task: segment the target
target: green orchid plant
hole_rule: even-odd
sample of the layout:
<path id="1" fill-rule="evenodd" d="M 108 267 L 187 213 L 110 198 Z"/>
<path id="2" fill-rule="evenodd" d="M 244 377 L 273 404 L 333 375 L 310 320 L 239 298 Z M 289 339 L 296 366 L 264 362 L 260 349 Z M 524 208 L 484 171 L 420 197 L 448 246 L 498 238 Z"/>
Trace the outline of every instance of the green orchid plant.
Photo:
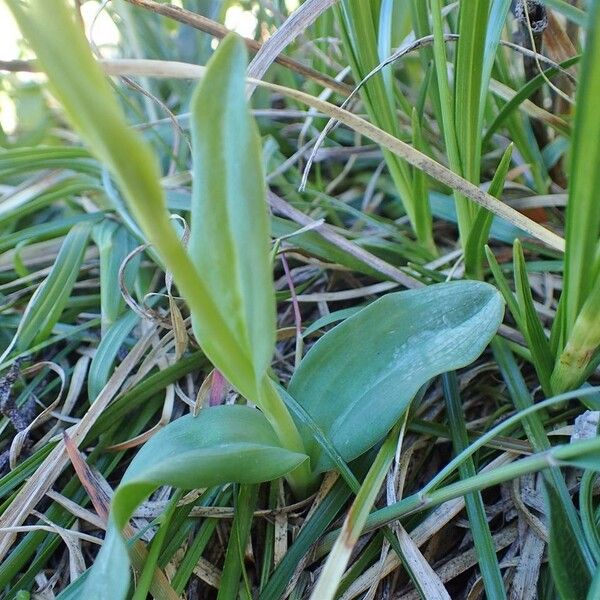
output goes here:
<path id="1" fill-rule="evenodd" d="M 112 499 L 106 539 L 92 568 L 86 573 L 79 597 L 115 599 L 126 597 L 130 586 L 129 547 L 122 533 L 134 511 L 156 488 L 166 485 L 187 490 L 230 483 L 255 484 L 285 477 L 297 498 L 314 490 L 325 471 L 335 468 L 335 460 L 314 435 L 315 426 L 343 461 L 352 461 L 382 441 L 403 417 L 419 389 L 436 375 L 468 365 L 482 353 L 503 319 L 504 305 L 501 295 L 491 285 L 473 281 L 448 283 L 386 295 L 334 327 L 310 349 L 293 376 L 286 391 L 278 385 L 270 370 L 276 337 L 276 308 L 270 253 L 269 219 L 259 133 L 246 101 L 246 49 L 241 40 L 233 35 L 221 42 L 192 98 L 193 187 L 191 209 L 191 234 L 187 250 L 178 237 L 166 208 L 157 160 L 143 138 L 127 126 L 125 117 L 72 12 L 64 0 L 7 1 L 74 128 L 115 179 L 139 228 L 169 271 L 191 314 L 193 332 L 207 358 L 250 404 L 211 407 L 173 421 L 150 439 L 134 457 Z"/>

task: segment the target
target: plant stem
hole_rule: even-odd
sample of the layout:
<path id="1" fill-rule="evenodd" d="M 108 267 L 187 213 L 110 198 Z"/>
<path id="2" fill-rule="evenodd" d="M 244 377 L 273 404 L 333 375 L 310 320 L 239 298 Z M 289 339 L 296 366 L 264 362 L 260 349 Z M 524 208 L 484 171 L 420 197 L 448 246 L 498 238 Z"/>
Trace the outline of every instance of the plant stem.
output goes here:
<path id="1" fill-rule="evenodd" d="M 473 477 L 451 484 L 440 489 L 428 493 L 420 492 L 412 495 L 394 504 L 373 513 L 368 518 L 363 532 L 367 532 L 378 528 L 390 522 L 421 511 L 429 509 L 466 494 L 485 489 L 549 467 L 563 466 L 569 466 L 570 461 L 581 455 L 600 452 L 600 438 L 592 439 L 556 447 L 543 453 L 530 456 L 517 462 L 499 467 L 489 473 L 479 474 Z"/>
<path id="2" fill-rule="evenodd" d="M 300 453 L 306 454 L 306 450 L 299 432 L 284 402 L 269 377 L 265 375 L 260 390 L 260 404 L 268 420 L 282 445 L 289 450 Z M 315 479 L 311 472 L 310 462 L 308 459 L 286 477 L 295 495 L 299 498 L 305 498 L 314 484 Z"/>

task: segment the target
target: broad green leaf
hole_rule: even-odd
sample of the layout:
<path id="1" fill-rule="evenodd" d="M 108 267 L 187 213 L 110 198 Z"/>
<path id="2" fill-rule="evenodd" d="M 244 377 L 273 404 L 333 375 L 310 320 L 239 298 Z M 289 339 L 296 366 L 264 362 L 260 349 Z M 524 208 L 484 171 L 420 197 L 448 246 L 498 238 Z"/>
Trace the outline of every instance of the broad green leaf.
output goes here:
<path id="1" fill-rule="evenodd" d="M 580 553 L 572 551 L 578 546 L 572 530 L 564 519 L 564 512 L 561 505 L 562 501 L 556 490 L 550 485 L 544 485 L 547 504 L 549 508 L 549 516 L 548 520 L 549 528 L 549 559 L 551 571 L 555 584 L 561 598 L 565 600 L 585 600 L 591 583 L 590 573 Z"/>
<path id="2" fill-rule="evenodd" d="M 105 600 L 117 600 L 125 597 L 129 586 L 129 561 L 126 543 L 120 533 L 137 507 L 153 490 L 162 485 L 168 485 L 185 489 L 208 487 L 230 482 L 253 484 L 281 477 L 308 459 L 305 455 L 289 451 L 280 446 L 275 433 L 260 411 L 244 406 L 218 406 L 201 411 L 197 418 L 189 415 L 176 420 L 160 431 L 143 446 L 131 463 L 113 497 L 109 527 L 104 544 L 86 580 L 83 597 Z"/>
<path id="3" fill-rule="evenodd" d="M 310 350 L 291 380 L 288 391 L 304 408 L 329 438 L 345 461 L 355 458 L 381 440 L 402 415 L 419 388 L 431 378 L 441 373 L 466 366 L 481 354 L 501 323 L 504 310 L 503 298 L 491 285 L 478 282 L 463 281 L 430 286 L 426 288 L 390 294 L 380 299 L 334 328 L 320 339 Z M 313 470 L 324 471 L 332 465 L 307 433 L 305 442 L 310 451 Z"/>
<path id="4" fill-rule="evenodd" d="M 191 103 L 193 162 L 192 220 L 189 252 L 194 263 L 220 307 L 230 330 L 252 364 L 257 382 L 261 380 L 271 362 L 275 340 L 275 300 L 269 251 L 270 238 L 261 145 L 258 129 L 250 114 L 245 96 L 247 56 L 244 44 L 240 38 L 232 36 L 223 41 L 210 63 L 205 77 L 196 90 Z M 201 342 L 208 334 L 203 315 L 193 315 L 194 329 Z"/>
<path id="5" fill-rule="evenodd" d="M 58 321 L 69 298 L 76 282 L 92 228 L 92 224 L 88 222 L 83 222 L 74 226 L 65 238 L 51 271 L 44 281 L 33 294 L 17 331 L 16 347 L 20 350 L 26 350 L 33 344 L 40 343 L 47 338 Z"/>

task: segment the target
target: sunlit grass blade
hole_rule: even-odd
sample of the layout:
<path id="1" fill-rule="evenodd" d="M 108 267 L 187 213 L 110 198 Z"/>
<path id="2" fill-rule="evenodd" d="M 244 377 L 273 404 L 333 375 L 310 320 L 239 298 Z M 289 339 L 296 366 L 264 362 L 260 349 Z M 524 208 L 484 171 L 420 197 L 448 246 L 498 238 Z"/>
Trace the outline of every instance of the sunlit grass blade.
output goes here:
<path id="1" fill-rule="evenodd" d="M 81 223 L 74 226 L 64 240 L 51 272 L 32 296 L 23 316 L 16 334 L 16 348 L 22 351 L 46 339 L 58 321 L 69 298 L 79 273 L 92 228 L 91 223 Z"/>
<path id="2" fill-rule="evenodd" d="M 356 78 L 360 81 L 383 59 L 378 53 L 378 22 L 379 2 L 371 3 L 360 0 L 343 0 L 336 8 L 342 36 Z M 431 214 L 428 206 L 416 206 L 417 199 L 412 196 L 410 169 L 401 159 L 384 149 L 384 156 L 402 203 L 410 220 L 418 239 L 425 248 L 435 254 L 435 248 L 431 227 Z M 379 73 L 370 79 L 361 89 L 361 94 L 367 110 L 374 123 L 397 138 L 401 137 L 396 114 L 395 98 L 400 98 L 391 78 Z"/>
<path id="3" fill-rule="evenodd" d="M 50 4 L 41 0 L 33 0 L 26 6 L 14 0 L 10 0 L 9 5 L 22 31 L 37 54 L 38 60 L 46 72 L 55 95 L 59 98 L 74 126 L 92 148 L 95 155 L 107 165 L 117 181 L 137 220 L 147 236 L 169 268 L 179 289 L 186 298 L 193 313 L 205 315 L 203 326 L 206 331 L 204 349 L 215 363 L 226 368 L 234 356 L 241 377 L 253 378 L 253 370 L 245 353 L 231 333 L 220 308 L 216 304 L 179 240 L 170 222 L 159 181 L 160 177 L 157 161 L 149 147 L 137 133 L 128 128 L 122 111 L 102 71 L 91 55 L 87 42 L 73 15 L 63 1 Z M 61 32 L 60 40 L 53 34 L 56 30 Z"/>

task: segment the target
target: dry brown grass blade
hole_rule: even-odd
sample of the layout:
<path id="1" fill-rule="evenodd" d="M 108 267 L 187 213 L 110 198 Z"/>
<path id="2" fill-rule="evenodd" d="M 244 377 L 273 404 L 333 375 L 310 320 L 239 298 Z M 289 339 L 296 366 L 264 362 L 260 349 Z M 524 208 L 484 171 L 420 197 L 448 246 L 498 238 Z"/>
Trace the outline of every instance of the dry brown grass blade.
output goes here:
<path id="1" fill-rule="evenodd" d="M 258 53 L 256 59 L 261 55 L 256 68 L 258 73 L 264 69 L 257 77 L 260 78 L 273 61 L 321 84 L 326 87 L 344 94 L 348 94 L 352 88 L 318 71 L 285 56 L 278 55 L 286 44 L 273 56 L 272 49 L 280 47 L 280 36 L 274 42 L 270 41 L 278 35 L 276 33 L 264 46 L 269 46 L 266 51 L 262 51 L 263 44 L 250 38 L 242 37 L 249 51 Z M 204 16 L 171 4 L 165 4 L 150 0 L 125 0 L 133 5 L 167 17 L 209 34 L 216 38 L 221 39 L 232 32 L 228 28 Z M 313 14 L 304 9 L 300 16 L 303 22 L 307 21 L 307 16 Z M 315 4 L 325 3 L 333 4 L 338 0 L 320 0 Z M 23 70 L 28 70 L 32 69 L 32 64 L 25 64 Z M 301 8 L 315 1 L 305 3 Z M 314 18 L 320 14 L 321 10 Z M 4 63 L 0 63 L 1 68 Z"/>
<path id="2" fill-rule="evenodd" d="M 379 144 L 423 172 L 498 216 L 511 223 L 552 248 L 564 252 L 565 242 L 563 238 L 504 203 L 500 201 L 438 162 L 365 120 L 345 110 L 300 91 L 266 82 L 253 80 L 256 84 L 303 103 L 343 123 L 350 128 Z M 134 68 L 137 74 L 149 76 L 192 77 L 202 77 L 204 69 L 195 65 L 158 61 L 125 61 L 101 61 L 108 74 L 120 74 Z"/>
<path id="3" fill-rule="evenodd" d="M 108 518 L 112 491 L 106 482 L 96 475 L 83 458 L 70 436 L 65 432 L 63 437 L 66 451 L 81 483 L 89 496 L 98 515 L 106 525 Z M 171 587 L 167 577 L 161 569 L 155 568 L 150 590 L 154 597 L 169 600 L 176 600 L 178 596 Z M 148 553 L 144 544 L 138 540 L 132 547 L 132 560 L 135 568 L 138 572 L 143 569 Z M 124 528 L 124 534 L 130 538 L 135 535 L 135 531 L 129 525 Z"/>
<path id="4" fill-rule="evenodd" d="M 298 7 L 279 28 L 263 45 L 250 63 L 248 69 L 248 76 L 260 80 L 272 63 L 276 61 L 286 47 L 290 44 L 318 18 L 322 13 L 335 4 L 338 0 L 307 0 Z M 249 95 L 254 91 L 256 84 L 249 84 Z"/>
<path id="5" fill-rule="evenodd" d="M 320 234 L 323 238 L 350 254 L 363 263 L 394 281 L 403 285 L 408 288 L 421 287 L 423 284 L 405 273 L 338 234 L 325 224 L 315 226 L 314 230 Z M 270 190 L 266 198 L 274 211 L 304 226 L 310 226 L 315 225 L 315 221 L 310 217 L 293 207 Z"/>
<path id="6" fill-rule="evenodd" d="M 395 532 L 403 551 L 403 557 L 410 569 L 413 575 L 419 582 L 422 591 L 428 600 L 452 600 L 439 576 L 429 564 L 411 537 L 402 526 L 398 525 L 395 529 Z"/>
<path id="7" fill-rule="evenodd" d="M 51 487 L 67 465 L 69 460 L 64 444 L 61 440 L 36 471 L 35 477 L 31 478 L 24 484 L 0 518 L 0 529 L 20 526 Z M 116 395 L 128 376 L 142 358 L 149 346 L 155 333 L 153 329 L 138 341 L 129 354 L 117 368 L 94 402 L 79 423 L 69 428 L 68 435 L 72 438 L 75 445 L 79 445 L 83 440 L 97 419 Z M 6 533 L 0 537 L 0 562 L 6 556 L 16 537 L 16 533 Z"/>
<path id="8" fill-rule="evenodd" d="M 463 498 L 457 498 L 443 504 L 435 509 L 409 534 L 417 548 L 421 547 L 462 511 L 465 505 Z M 341 597 L 340 600 L 351 600 L 371 587 L 374 581 L 384 578 L 402 565 L 396 553 L 391 553 L 387 558 L 383 566 L 376 564 L 365 571 L 361 576 L 356 579 Z M 480 473 L 491 471 L 514 460 L 516 456 L 511 453 L 503 453 L 483 468 Z"/>
<path id="9" fill-rule="evenodd" d="M 440 566 L 436 571 L 438 576 L 442 582 L 446 583 L 477 565 L 478 559 L 475 549 L 472 548 L 449 560 Z M 493 543 L 497 552 L 502 550 L 507 547 L 515 541 L 517 537 L 517 530 L 516 526 L 509 526 L 492 536 Z M 418 600 L 422 597 L 415 589 L 404 594 L 395 597 L 396 600 Z M 479 598 L 482 596 L 476 595 L 475 597 Z"/>

